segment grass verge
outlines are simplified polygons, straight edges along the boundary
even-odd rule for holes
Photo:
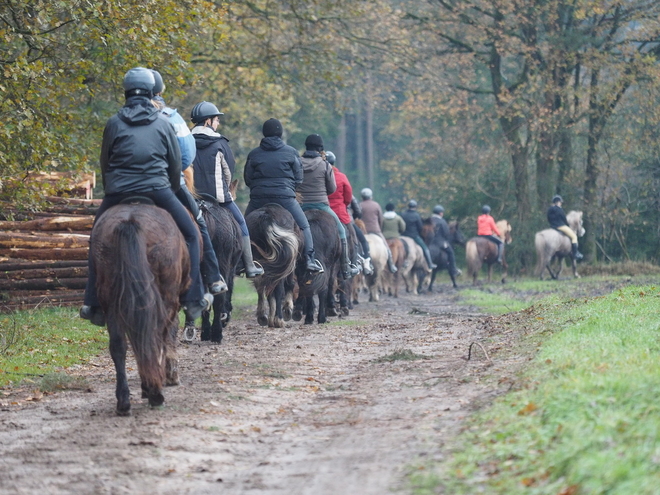
[[[537,339],[543,334],[546,339],[532,363],[522,376],[520,389],[506,395],[470,419],[465,429],[452,444],[448,461],[431,469],[432,474],[416,474],[410,477],[416,494],[437,493],[466,494],[535,494],[570,495],[604,493],[614,495],[657,494],[660,474],[660,343],[658,336],[660,317],[660,290],[652,286],[621,288],[608,295],[591,299],[553,300],[539,305],[528,313],[536,332],[526,338]]]

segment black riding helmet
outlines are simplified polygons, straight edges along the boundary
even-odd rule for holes
[[[225,113],[219,111],[217,107],[213,104],[206,101],[202,101],[194,106],[191,112],[191,121],[195,124],[199,124],[204,123],[207,119],[222,115]]]
[[[408,207],[411,209],[417,208],[418,204],[417,204],[416,200],[410,200],[408,204]]]
[[[127,71],[122,82],[126,99],[132,96],[145,96],[151,98],[153,95],[153,89],[155,84],[155,80],[151,70],[141,67],[137,67]]]
[[[151,69],[152,74],[154,77],[155,83],[153,89],[153,94],[156,95],[163,92],[165,88],[164,82],[161,75],[157,70]]]
[[[489,205],[483,205],[482,209],[482,213],[485,214],[489,214],[491,210],[491,209]]]
[[[326,151],[325,156],[326,154],[326,160],[332,165],[334,165],[336,160],[336,158],[335,154],[331,151]]]

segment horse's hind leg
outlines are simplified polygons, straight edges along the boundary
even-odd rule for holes
[[[116,384],[117,414],[121,416],[129,416],[131,407],[130,400],[130,395],[125,368],[127,345],[126,339],[122,332],[118,331],[114,323],[109,318],[108,322],[109,340],[109,345],[110,353],[114,363],[116,372]]]
[[[258,303],[256,312],[258,324],[262,326],[268,326],[268,316],[266,313],[266,307],[267,301],[263,290],[258,290]]]
[[[304,324],[313,324],[314,320],[315,305],[313,296],[309,296],[304,298],[305,315],[305,319]]]
[[[171,386],[180,385],[178,370],[177,340],[178,328],[178,317],[170,326],[170,330],[166,338],[166,362],[165,366],[166,378],[166,386]]]
[[[223,338],[223,324],[222,320],[225,313],[226,294],[219,294],[214,297],[213,310],[213,320],[210,326],[210,341],[217,343],[221,343]]]
[[[284,288],[284,284],[280,283],[275,289],[271,298],[271,318],[269,321],[269,326],[276,328],[284,328],[283,313]]]

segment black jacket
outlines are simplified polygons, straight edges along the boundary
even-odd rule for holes
[[[434,226],[435,238],[441,242],[451,242],[451,237],[449,227],[445,219],[436,215],[432,215],[431,220]]]
[[[401,216],[405,222],[406,228],[402,235],[407,236],[413,238],[421,235],[422,229],[422,220],[420,214],[415,210],[409,209],[403,212],[402,212]]]
[[[549,223],[552,228],[555,228],[563,226],[568,226],[568,222],[565,214],[563,209],[559,206],[553,205],[548,209],[547,214],[547,218]]]
[[[226,163],[225,147],[226,139],[216,133],[214,135],[193,132],[196,148],[196,154],[193,162],[194,170],[194,182],[195,188],[198,192],[208,194],[215,198],[221,203],[228,203],[232,201],[229,189],[232,176],[226,177],[226,167],[217,168],[216,159],[219,151],[223,154]]]
[[[176,134],[172,126],[147,97],[130,97],[116,115],[109,119],[104,130],[100,161],[105,194],[150,192],[171,187],[175,192],[180,188],[181,165],[181,154]]]
[[[250,188],[250,197],[259,199],[275,197],[280,198],[295,198],[298,185],[302,183],[303,177],[302,166],[298,151],[292,147],[285,144],[279,136],[263,137],[259,147],[252,150],[247,157],[244,173],[245,184]]]

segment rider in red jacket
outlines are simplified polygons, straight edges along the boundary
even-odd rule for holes
[[[501,239],[502,235],[499,231],[493,218],[490,214],[491,208],[487,205],[482,206],[482,215],[479,216],[477,220],[477,235],[485,237],[490,241],[497,245],[497,262],[502,264],[503,242]]]

